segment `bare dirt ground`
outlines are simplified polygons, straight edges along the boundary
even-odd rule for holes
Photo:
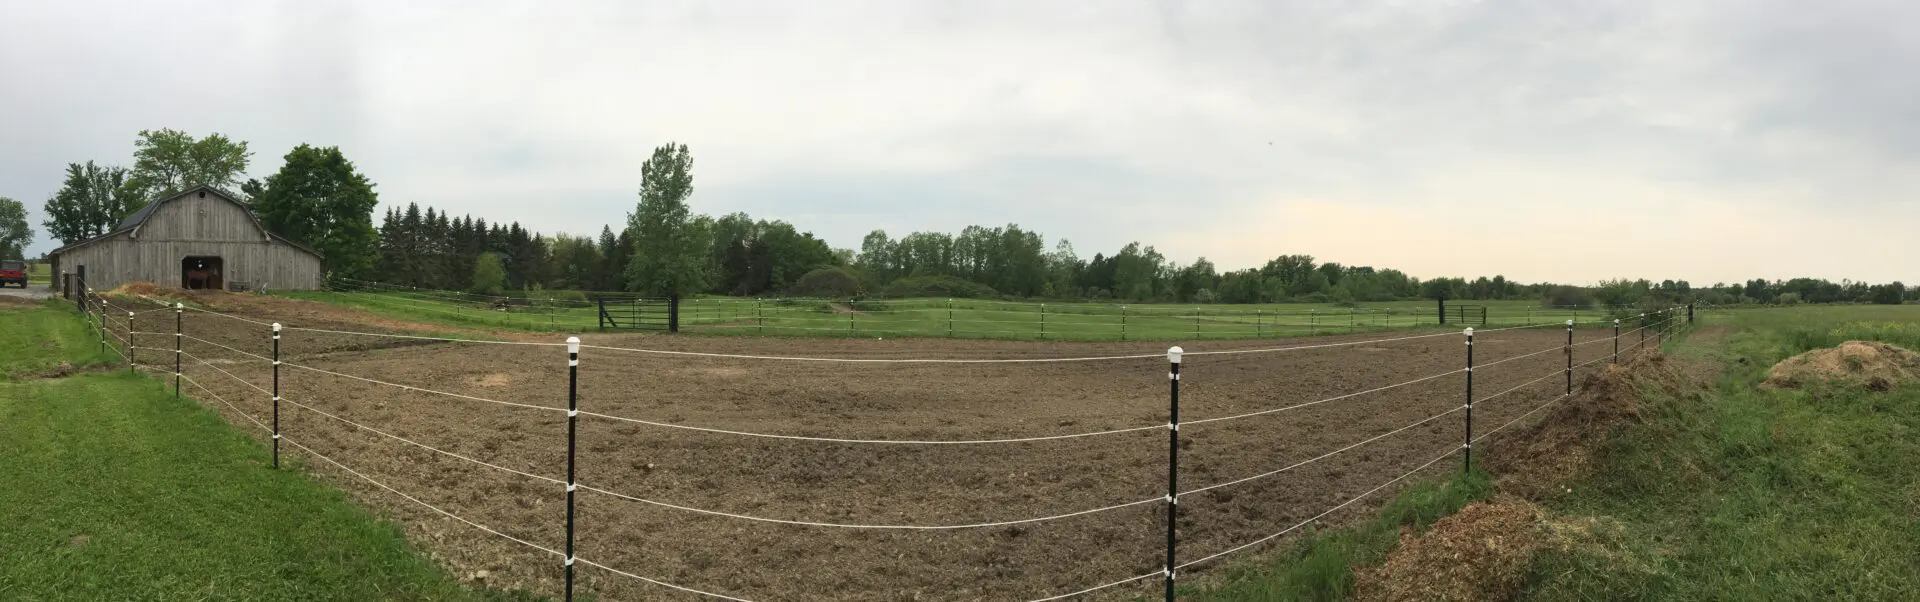
[[[1167,441],[1165,428],[1041,442],[965,445],[838,443],[786,440],[667,428],[581,415],[578,430],[578,483],[675,505],[775,519],[855,524],[944,525],[1036,518],[1146,500],[1150,503],[1045,522],[954,530],[848,529],[755,522],[639,503],[585,490],[578,492],[578,557],[652,579],[753,600],[1037,599],[1161,570],[1163,560]],[[940,440],[1033,437],[1166,424],[1169,383],[1163,345],[890,339],[883,341],[587,334],[588,345],[765,355],[858,358],[1022,358],[1154,354],[1154,358],[1060,363],[958,364],[829,363],[672,356],[588,348],[582,354],[579,387],[582,411],[695,427],[815,437]],[[292,406],[296,402],[402,437],[492,464],[562,480],[565,473],[567,368],[564,348],[420,341],[289,330],[282,355],[291,364],[543,409],[514,407],[393,387],[282,366],[283,435],[425,503],[545,548],[560,550],[564,542],[565,487],[441,455]],[[1179,478],[1182,491],[1250,477],[1309,459],[1457,408],[1464,402],[1464,338],[1452,333],[1430,338],[1282,352],[1189,356],[1183,366],[1181,413],[1184,422],[1285,407],[1448,372],[1426,382],[1261,416],[1183,426]],[[1424,475],[1458,469],[1465,415],[1459,412],[1284,473],[1181,498],[1178,528],[1182,562],[1240,546],[1315,516],[1445,453]],[[403,524],[415,542],[463,575],[557,596],[562,560],[461,524],[313,459],[306,464]],[[1477,338],[1476,398],[1483,399],[1544,375],[1549,378],[1474,406],[1476,434],[1507,423],[1563,393],[1563,329],[1486,332]],[[190,311],[182,317],[186,375],[266,423],[271,365],[203,341],[266,356],[271,343],[263,326]],[[327,330],[412,330],[327,306],[251,296],[244,301],[200,300],[251,319]],[[692,596],[590,567],[577,567],[583,589],[607,599],[678,599]],[[1190,344],[1188,352],[1315,344],[1405,335]],[[171,346],[171,316],[156,312],[137,319],[140,346]],[[1610,331],[1576,331],[1575,363],[1612,353]],[[1403,482],[1325,518],[1333,524],[1373,513]],[[1205,572],[1270,551],[1290,536],[1188,570]],[[1134,596],[1158,587],[1158,577],[1096,593],[1099,598]],[[258,428],[222,402],[207,403],[244,427]],[[140,350],[142,363],[171,363],[171,353]],[[560,342],[564,336],[518,335],[523,341]],[[1606,366],[1604,361],[1577,370],[1576,382]],[[1638,340],[1622,338],[1623,355]]]

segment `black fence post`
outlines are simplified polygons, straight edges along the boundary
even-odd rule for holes
[[[1692,325],[1694,322],[1694,303],[1690,303],[1686,305],[1687,311],[1687,321],[1688,325]]]
[[[99,332],[100,351],[103,356],[106,350],[107,318],[106,304],[103,297],[99,301]]]
[[[280,409],[280,349],[282,325],[276,322],[271,325],[273,382],[272,387],[272,412],[273,468],[279,468],[280,442],[281,437],[279,421]]]
[[[954,337],[954,308],[953,299],[949,298],[947,302],[948,315],[947,326],[947,335],[950,339]]]
[[[1487,325],[1488,313],[1488,308],[1483,305],[1480,309],[1480,325],[1485,326]]]
[[[598,313],[598,328],[604,331],[607,327],[608,317],[605,304],[605,297],[595,297],[595,301],[597,305]]]
[[[1042,303],[1039,306],[1040,321],[1039,319],[1040,337],[1043,341],[1047,337],[1046,326],[1046,304]]]
[[[135,358],[136,349],[134,342],[136,338],[134,324],[135,312],[127,311],[127,337],[126,341],[127,349],[127,357],[130,373],[135,372],[137,364]]]
[[[76,266],[76,273],[75,277],[77,293],[74,297],[78,303],[77,307],[85,314],[86,293],[88,290],[86,279],[87,270],[85,265]]]
[[[1164,568],[1164,597],[1167,602],[1173,602],[1175,598],[1176,534],[1178,499],[1177,483],[1179,442],[1179,397],[1182,348],[1176,346],[1169,348],[1167,354],[1170,364],[1170,374],[1168,468],[1166,507],[1166,558]]]
[[[668,331],[671,333],[678,333],[680,329],[680,320],[679,318],[681,302],[680,298],[677,294],[669,296],[669,302]]]
[[[577,389],[580,341],[578,337],[569,337],[567,341],[569,364],[567,473],[566,491],[567,495],[566,521],[565,592],[564,599],[569,602],[573,599],[575,550],[575,473],[577,438]]]
[[[1264,338],[1264,310],[1256,310],[1256,338]]]
[[[180,398],[181,378],[181,362],[183,331],[182,327],[184,308],[183,304],[176,302],[174,307],[176,311],[175,353],[174,372],[175,377],[174,390],[176,399]]]
[[[1570,319],[1566,321],[1566,328],[1567,340],[1565,349],[1566,361],[1566,394],[1571,394],[1573,375],[1573,330],[1574,320]]]
[[[1645,347],[1646,333],[1648,325],[1646,314],[1639,314],[1639,342],[1635,352],[1644,351]]]
[[[1612,363],[1618,364],[1619,356],[1619,346],[1620,324],[1620,320],[1616,318],[1613,321],[1613,359]]]
[[[1445,314],[1445,299],[1436,299],[1438,310],[1438,319],[1440,325],[1446,325]]]
[[[1467,327],[1464,332],[1466,339],[1466,354],[1465,387],[1466,398],[1465,411],[1465,433],[1463,446],[1464,454],[1463,472],[1471,471],[1471,447],[1473,428],[1473,374],[1474,360],[1473,345],[1474,337],[1472,327]]]
[[[1120,327],[1120,338],[1123,342],[1127,340],[1127,320],[1128,316],[1127,305],[1121,305],[1122,313]]]

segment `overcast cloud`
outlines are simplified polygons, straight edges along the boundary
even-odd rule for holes
[[[122,2],[0,4],[0,195],[25,201],[36,224],[68,161],[128,164],[136,131],[165,127],[246,139],[256,152],[250,176],[266,177],[294,144],[339,145],[377,185],[383,205],[417,202],[548,232],[595,233],[633,208],[640,164],[657,144],[685,141],[695,155],[695,211],[784,219],[849,249],[871,228],[897,234],[1013,222],[1072,242],[1084,257],[1139,239],[1182,263],[1204,255],[1225,269],[1253,266],[1282,252],[1405,269],[1418,277],[1501,274],[1527,281],[1585,282],[1621,276],[1713,281],[1800,276],[1919,282],[1920,82],[1910,67],[1920,55],[1920,5],[1902,2],[1269,2],[962,2]]]

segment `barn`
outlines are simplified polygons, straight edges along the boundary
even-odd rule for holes
[[[85,274],[88,288],[105,291],[134,281],[192,289],[251,290],[309,290],[321,287],[323,275],[318,252],[267,231],[249,207],[229,194],[211,186],[198,186],[173,195],[156,199],[103,235],[60,248],[48,253],[55,273]]]

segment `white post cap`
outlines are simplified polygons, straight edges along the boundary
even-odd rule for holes
[[[1566,320],[1565,324],[1570,327],[1574,325],[1574,320],[1570,319]]]
[[[1170,362],[1176,364],[1181,363],[1181,357],[1184,352],[1182,348],[1178,346],[1173,346],[1168,349],[1167,356]]]
[[[277,333],[282,330],[282,325],[277,322],[271,324],[272,331]]]
[[[1613,322],[1614,325],[1617,326],[1621,323],[1619,319],[1614,319]]]
[[[1464,329],[1464,334],[1469,337],[1473,336],[1473,327],[1469,327]]]
[[[183,303],[177,302],[174,305],[174,309],[179,310],[183,310],[184,306]]]
[[[579,353],[580,347],[580,339],[576,336],[570,336],[566,341],[569,354],[575,354]]]

